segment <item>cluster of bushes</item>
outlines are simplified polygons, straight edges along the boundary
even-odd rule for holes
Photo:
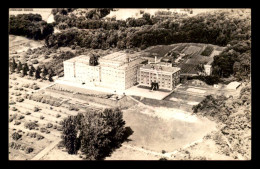
[[[125,126],[124,128],[125,123],[122,117],[122,112],[118,109],[106,109],[101,112],[91,112],[84,114],[79,113],[78,115],[74,116],[70,116],[62,121],[62,140],[64,145],[68,151],[69,154],[75,154],[79,150],[85,155],[84,159],[95,160],[99,160],[103,159],[122,144],[132,132],[131,133],[127,132]]]
[[[69,110],[72,111],[78,111],[79,109],[77,105],[71,104],[69,106]]]
[[[61,104],[61,100],[58,99],[51,96],[43,95],[29,95],[27,98],[34,101],[48,104],[52,106],[59,107]]]
[[[198,113],[210,118],[212,118],[218,121],[225,122],[228,118],[228,117],[231,113],[231,111],[229,107],[225,105],[227,98],[224,96],[220,96],[214,97],[211,95],[209,95],[197,105],[193,106],[192,109],[194,113]]]
[[[15,16],[13,15],[11,15],[9,19],[9,34],[24,36],[25,36],[32,39],[39,40],[46,38],[49,35],[53,33],[54,29],[52,24],[48,24],[47,22],[42,20],[42,18],[40,14],[19,14]]]
[[[49,123],[45,126],[48,128],[52,128],[53,126],[53,124],[51,123]]]
[[[51,132],[45,128],[40,128],[40,132],[48,134]]]
[[[21,123],[21,122],[17,120],[18,121],[15,121],[14,125],[20,125]]]
[[[18,102],[23,102],[25,100],[21,97],[17,97],[16,100]]]
[[[26,154],[28,154],[32,152],[33,152],[34,149],[32,147],[28,147],[24,145],[14,142],[11,142],[9,146],[14,149],[19,150],[24,150]]]
[[[14,115],[11,114],[9,118],[9,122],[11,122],[16,119],[17,119],[17,114],[12,114]]]
[[[12,138],[17,141],[18,140],[23,136],[21,135],[17,132],[15,132],[12,134]]]
[[[192,77],[188,76],[187,79],[188,80],[190,80],[197,79],[202,81],[209,85],[212,85],[217,84],[221,82],[222,82],[220,78],[217,76],[211,75],[213,76],[190,76]]]
[[[24,125],[24,127],[29,129],[30,130],[34,129],[39,126],[38,125],[36,122],[26,122]]]

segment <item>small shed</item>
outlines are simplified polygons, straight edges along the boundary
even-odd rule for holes
[[[237,90],[236,89],[242,84],[239,82],[236,81],[232,82],[227,85],[227,89]]]

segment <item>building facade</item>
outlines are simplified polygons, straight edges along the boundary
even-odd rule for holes
[[[140,69],[138,76],[138,79],[139,85],[151,87],[153,83],[158,83],[159,90],[160,89],[173,90],[176,85],[180,83],[180,68],[176,67],[172,67],[167,65],[162,65],[158,63],[159,64],[149,64],[141,66]]]
[[[212,74],[212,66],[208,64],[204,65],[205,74],[209,76],[210,75]]]
[[[84,55],[79,56],[66,61],[64,61],[64,80],[72,81],[77,82],[84,84],[98,86],[106,87],[114,89],[124,90],[131,87],[137,83],[137,74],[138,68],[141,63],[146,60],[142,59],[137,55],[128,54],[123,52],[116,52],[105,56],[99,59],[98,64],[92,64],[95,62],[91,57]]]
[[[155,83],[157,84],[160,89],[174,90],[173,89],[180,81],[180,68],[174,67],[173,68],[171,64],[167,64],[162,62],[150,64],[147,64],[147,60],[141,58],[140,55],[133,54],[129,54],[122,52],[116,52],[105,56],[99,59],[98,61],[94,58],[89,56],[83,55],[64,61],[64,80],[76,82],[87,85],[105,87],[117,90],[124,90],[129,88],[139,83],[139,85],[144,86],[150,86]]]

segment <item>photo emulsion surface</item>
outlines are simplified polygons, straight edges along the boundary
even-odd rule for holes
[[[251,160],[251,9],[177,8],[64,8],[9,8],[9,99],[8,123],[9,131],[9,160],[198,160]]]

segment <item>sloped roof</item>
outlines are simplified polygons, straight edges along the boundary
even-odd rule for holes
[[[227,85],[228,90],[229,89],[237,89],[237,87],[238,87],[242,84],[239,82],[235,81],[230,83]]]

